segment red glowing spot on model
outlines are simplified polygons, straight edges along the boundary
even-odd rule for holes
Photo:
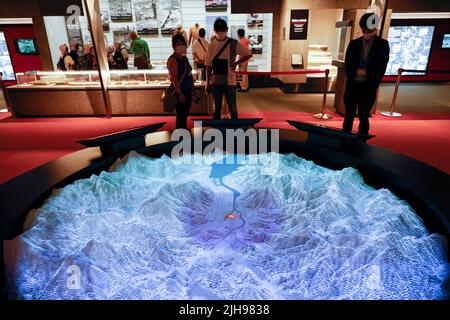
[[[237,218],[238,216],[234,213],[227,213],[226,215],[225,213],[224,219],[227,220],[233,220]]]

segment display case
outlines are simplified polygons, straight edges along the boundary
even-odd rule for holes
[[[30,116],[102,116],[107,114],[98,72],[94,71],[44,72],[20,73],[16,74],[18,84],[7,88],[7,93],[10,99],[14,115],[19,117]],[[153,63],[153,68],[149,70],[113,70],[106,72],[107,80],[105,84],[107,97],[110,105],[112,115],[139,115],[156,114],[161,115],[165,114],[160,100],[163,92],[170,84],[168,71],[164,63]],[[195,98],[191,110],[191,114],[207,114],[209,109],[208,100],[204,92],[204,82],[198,80],[198,74],[194,69],[192,73],[195,81]]]
[[[82,87],[100,87],[100,79],[97,71],[44,72],[38,71],[39,72],[17,73],[16,75],[18,86],[23,87],[56,87],[60,86],[65,88]],[[107,86],[112,89],[117,88],[133,86],[155,88],[165,88],[170,85],[168,70],[165,68],[156,68],[149,70],[112,70],[108,72],[108,76]],[[195,85],[199,86],[203,85],[203,81],[198,81],[198,74],[196,70],[191,70],[195,81]]]
[[[328,45],[309,45],[308,56],[308,61],[307,70],[323,70],[330,69],[329,77],[336,77],[337,73],[337,68],[332,65],[333,53],[329,51]],[[325,74],[309,74],[307,78],[323,78]]]
[[[18,87],[41,88],[45,88],[57,86],[70,87],[98,86],[100,89],[100,82],[98,72],[94,71],[85,71],[63,72],[45,72],[37,71],[39,72],[18,73],[16,74],[17,84]]]

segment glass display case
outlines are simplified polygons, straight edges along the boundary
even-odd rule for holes
[[[23,87],[71,87],[75,88],[84,87],[100,87],[100,79],[97,71],[80,71],[60,72],[62,71],[50,72],[39,71],[28,73],[17,73],[16,75],[18,86]],[[113,70],[109,71],[109,80],[107,84],[109,88],[131,87],[135,86],[153,88],[164,88],[170,85],[170,82],[167,68],[156,65],[151,70]],[[196,86],[203,85],[202,81],[198,81],[198,74],[194,69],[192,72]]]
[[[19,117],[36,116],[105,116],[108,112],[112,115],[139,115],[166,114],[163,109],[161,98],[164,91],[170,84],[168,71],[165,64],[152,63],[153,68],[148,70],[114,70],[108,71],[106,84],[107,88],[108,106],[105,104],[104,93],[102,89],[98,72],[94,70],[90,71],[46,72],[17,73],[18,85],[7,87],[7,91],[14,115]],[[204,82],[197,80],[198,73],[193,70],[193,76],[195,80],[195,95],[197,99],[192,103],[191,114],[203,115],[208,113],[209,103],[204,90]]]
[[[82,86],[100,86],[100,84],[98,72],[94,71],[84,71],[62,72],[51,72],[37,71],[39,72],[18,73],[16,74],[17,82],[18,86],[23,87],[42,87],[65,86],[73,86],[77,87]]]

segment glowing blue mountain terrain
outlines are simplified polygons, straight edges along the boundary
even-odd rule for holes
[[[109,171],[74,183],[54,192],[41,208],[30,213],[25,223],[25,232],[11,241],[4,242],[9,290],[20,299],[438,299],[445,298],[444,284],[450,273],[442,236],[428,233],[422,221],[407,204],[385,189],[375,190],[365,184],[357,170],[349,168],[339,171],[330,170],[293,155],[279,155],[279,170],[277,175],[261,175],[262,165],[250,165],[247,157],[236,165],[220,165],[220,157],[194,157],[204,164],[191,164],[189,156],[174,161],[167,157],[152,159],[133,153],[117,163]],[[68,287],[69,271],[73,266],[80,267],[79,288]],[[250,156],[261,160],[269,155]]]

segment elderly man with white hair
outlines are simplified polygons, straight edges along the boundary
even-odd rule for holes
[[[65,71],[69,71],[74,69],[75,65],[75,63],[69,54],[69,52],[67,44],[62,44],[59,46],[60,54],[60,58],[57,64],[57,66],[58,70]]]

